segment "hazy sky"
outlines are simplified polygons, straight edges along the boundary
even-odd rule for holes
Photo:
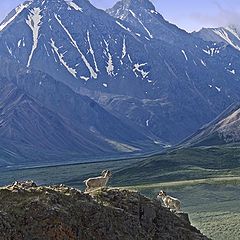
[[[152,0],[156,7],[159,12],[169,21],[188,31],[198,30],[202,27],[211,27],[224,26],[230,24],[240,24],[240,0]],[[0,0],[0,21],[17,5],[23,2],[23,0]],[[118,0],[90,0],[96,7],[105,9],[112,6]]]

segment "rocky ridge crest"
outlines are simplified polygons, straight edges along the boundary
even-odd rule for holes
[[[76,189],[62,185],[56,186],[38,186],[31,181],[21,183],[17,182],[12,185],[0,188],[0,230],[1,234],[0,239],[8,240],[12,239],[25,240],[37,239],[56,240],[62,240],[64,239],[75,240],[79,239],[90,240],[94,239],[99,240],[132,239],[144,240],[149,239],[200,240],[207,240],[208,238],[204,236],[186,220],[181,217],[181,215],[176,215],[165,208],[158,202],[153,201],[140,194],[139,192],[119,189],[103,189],[95,191],[90,194],[84,193]]]

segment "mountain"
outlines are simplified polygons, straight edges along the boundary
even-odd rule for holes
[[[47,73],[59,81],[63,82],[74,89],[78,86],[92,89],[96,89],[123,93],[127,94],[133,87],[141,88],[142,82],[130,81],[127,79],[136,78],[132,65],[137,63],[142,64],[145,59],[146,51],[142,52],[135,52],[135,49],[144,48],[144,42],[138,39],[136,34],[125,30],[118,22],[103,11],[97,9],[86,0],[64,1],[66,0],[49,0],[43,1],[39,0],[36,0],[25,3],[8,16],[6,20],[2,23],[1,40],[3,51],[2,55],[11,56],[27,67],[31,67]],[[126,75],[127,86],[123,85],[121,81],[120,80]],[[135,74],[141,74],[141,70],[136,67]],[[145,93],[137,91],[136,95],[144,96]],[[135,57],[140,62],[135,62]]]
[[[112,16],[124,22],[126,22],[132,27],[137,30],[137,35],[142,36],[149,41],[154,39],[154,40],[158,39],[168,43],[175,44],[179,44],[179,42],[183,42],[189,38],[189,34],[183,30],[180,29],[176,26],[166,21],[161,14],[157,12],[154,6],[151,1],[147,0],[123,0],[116,3],[111,9],[107,9],[106,12]],[[181,36],[181,38],[178,37]]]
[[[20,240],[29,239],[78,239],[90,240],[94,239],[98,240],[103,239],[107,240],[120,239],[132,240],[135,239],[141,240],[150,239],[174,239],[205,240],[209,239],[193,226],[188,219],[188,215],[183,213],[175,214],[170,211],[159,203],[151,200],[137,192],[125,190],[113,189],[105,189],[93,192],[91,195],[83,193],[79,190],[62,185],[54,186],[37,186],[34,182],[28,181],[0,188],[1,209],[3,210],[0,214],[0,229],[4,234],[3,239],[16,239]]]
[[[68,122],[55,113],[48,110],[15,86],[11,84],[10,84],[1,89],[0,122],[1,149],[6,151],[7,149],[10,156],[15,156],[17,158],[25,158],[25,160],[14,162],[10,161],[7,165],[18,164],[22,164],[33,160],[30,157],[42,164],[46,164],[46,160],[43,156],[57,155],[57,157],[62,154],[74,155],[75,152],[84,156],[100,154],[107,149],[107,144],[98,140],[98,146],[97,143],[97,137],[89,136],[83,131],[80,133],[74,130]]]
[[[169,102],[168,99],[157,99],[153,100],[149,99],[141,99],[123,95],[115,95],[99,92],[93,92],[82,89],[79,92],[84,95],[86,95],[93,99],[118,118],[143,132],[152,139],[153,139],[156,144],[160,145],[165,145],[165,147],[171,146],[171,144],[175,143],[189,132],[191,132],[198,126],[199,122],[204,121],[205,115],[203,114],[200,116],[201,120],[196,119],[199,117],[192,115],[185,115],[187,111],[191,113],[193,105],[190,103],[183,104],[182,102],[177,103]],[[189,125],[185,124],[189,121]],[[176,132],[172,130],[176,128]]]
[[[185,140],[182,145],[185,146],[209,146],[214,145],[235,144],[239,144],[240,140],[240,109],[239,104],[234,104],[227,109],[219,116],[216,119],[210,123],[204,126],[198,131],[196,133]]]
[[[75,93],[68,87],[42,72],[18,67],[14,70],[14,62],[1,60],[5,68],[0,68],[0,134],[1,138],[0,143],[0,165],[5,166],[37,164],[40,165],[68,162],[86,161],[96,159],[100,157],[110,157],[140,153],[156,150],[157,145],[146,135],[124,123],[101,107],[95,102],[86,96]]]
[[[100,93],[86,93],[91,97],[98,101],[107,109],[112,112],[121,116],[126,116],[131,121],[145,127],[162,140],[172,144],[176,143],[197,130],[200,123],[206,123],[212,120],[233,102],[238,101],[239,95],[234,89],[235,87],[239,88],[239,68],[236,64],[239,60],[239,52],[227,47],[223,43],[206,42],[189,34],[166,21],[156,10],[150,1],[142,1],[138,0],[124,1],[118,1],[113,8],[106,10],[109,14],[125,24],[137,30],[148,42],[145,48],[149,47],[151,52],[149,56],[152,67],[150,70],[151,75],[156,70],[152,83],[147,91],[147,96],[140,99],[133,96],[119,95],[115,96],[103,94],[99,97]]]
[[[216,117],[231,104],[240,100],[240,68],[239,51],[223,43],[207,42],[184,31],[166,21],[149,0],[121,0],[111,9],[104,11],[97,9],[87,0],[32,0],[24,3],[10,13],[8,17],[1,23],[0,40],[0,56],[10,58],[27,68],[47,74],[56,80],[54,84],[62,83],[72,89],[71,94],[74,92],[78,95],[93,99],[94,104],[109,114],[105,119],[113,117],[116,121],[107,121],[112,123],[112,127],[119,122],[129,127],[135,131],[134,136],[138,133],[139,138],[135,138],[137,142],[147,141],[147,150],[149,138],[153,143],[175,144],[195,132],[202,126]],[[65,112],[63,107],[56,108],[51,105],[57,100],[55,94],[42,90],[41,95],[37,92],[46,86],[39,87],[39,82],[33,85],[29,80],[22,82],[22,88],[31,92],[32,96],[56,113],[63,112],[76,124],[76,113],[71,109],[71,114]],[[123,136],[128,133],[121,130],[107,131],[107,126],[101,130],[102,121],[101,114],[93,114],[87,110],[88,120],[94,121],[101,133],[107,132],[107,139],[116,135],[119,140],[127,140],[129,144],[128,137]],[[63,87],[57,90],[60,95]],[[85,123],[81,121],[81,125],[85,127]],[[52,86],[52,91],[58,89]],[[51,95],[51,101],[46,102]]]
[[[213,28],[203,28],[198,32],[194,32],[193,35],[201,38],[205,40],[205,41],[209,41],[216,42],[216,43],[223,42],[227,44],[228,45],[230,45],[236,49],[240,51],[240,28],[239,26],[231,25],[227,27]]]

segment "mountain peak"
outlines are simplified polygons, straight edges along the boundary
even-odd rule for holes
[[[151,1],[147,0],[122,0],[120,3],[122,2],[123,5],[128,7],[129,8],[133,8],[131,7],[136,8],[137,6],[137,8],[141,7],[151,10],[155,10],[155,8]]]
[[[118,9],[129,10],[140,9],[138,8],[149,10],[155,11],[155,7],[152,3],[151,1],[147,0],[121,0],[116,3],[112,9]],[[109,8],[108,12],[110,10]]]
[[[0,23],[0,31],[4,30],[4,29],[17,19],[19,15],[24,15],[23,12],[25,12],[25,18],[33,10],[34,11],[38,8],[37,12],[38,10],[40,16],[40,12],[46,12],[45,16],[49,16],[49,12],[59,12],[61,9],[63,12],[67,12],[64,10],[72,10],[80,12],[83,12],[83,10],[87,10],[90,8],[94,8],[92,4],[87,0],[28,0],[23,3],[19,5],[9,13],[7,17]]]
[[[174,25],[165,20],[163,16],[158,12],[157,12],[153,3],[149,0],[121,0],[114,5],[113,8],[107,10],[108,14],[114,17],[129,23],[137,29],[138,33],[148,39],[154,38],[168,42],[179,42],[179,39],[183,39],[187,35],[185,31],[181,30]]]
[[[152,34],[149,30],[147,25],[149,25],[154,22],[165,21],[161,15],[157,12],[154,6],[151,1],[147,0],[122,0],[118,2],[111,8],[106,10],[108,14],[116,18],[129,22],[135,26],[142,35],[146,35],[147,39],[155,37]]]

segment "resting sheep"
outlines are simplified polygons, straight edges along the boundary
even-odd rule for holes
[[[104,170],[102,173],[102,175],[98,177],[90,178],[84,181],[85,185],[86,185],[86,189],[85,191],[87,192],[92,189],[97,188],[101,188],[106,186],[112,174],[111,175],[111,171],[108,170]]]
[[[161,198],[163,201],[164,205],[168,208],[172,210],[179,211],[181,206],[181,203],[179,199],[175,198],[172,197],[167,195],[166,192],[162,191],[160,191],[158,195],[158,198]]]

